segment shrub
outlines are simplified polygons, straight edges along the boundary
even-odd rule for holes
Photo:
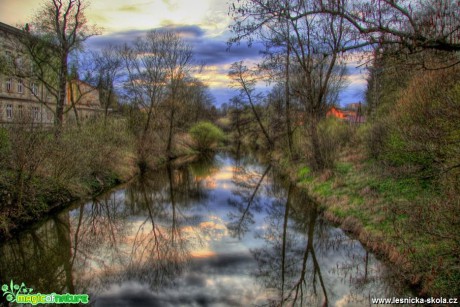
[[[222,130],[213,124],[209,122],[198,122],[197,124],[193,125],[189,131],[193,141],[192,147],[196,150],[200,152],[204,152],[209,151],[214,149],[225,139],[225,135]]]
[[[386,152],[383,157],[388,162],[396,166],[407,164],[413,165],[426,176],[437,176],[454,168],[460,163],[460,68],[455,68],[450,70],[429,72],[423,72],[413,78],[408,87],[391,112],[388,120],[392,128],[386,144]]]
[[[387,139],[389,134],[389,129],[388,124],[381,120],[377,120],[371,124],[366,124],[361,127],[358,131],[359,136],[362,138],[363,143],[366,147],[368,155],[372,158],[376,159],[380,159],[381,155],[385,153]]]
[[[346,123],[340,121],[331,117],[323,120],[319,123],[317,128],[318,142],[318,147],[316,151],[320,156],[321,165],[314,167],[314,169],[332,169],[336,160],[340,148],[350,140],[352,133],[351,127]],[[313,148],[310,148],[309,152],[312,153],[314,152]],[[309,160],[313,161],[313,157]]]
[[[94,180],[105,180],[113,176],[113,172],[122,161],[123,157],[127,154],[132,143],[125,121],[117,119],[112,120],[108,120],[105,124],[101,121],[84,123],[80,129],[76,127],[68,127],[64,130],[60,140],[55,140],[53,146],[54,146],[51,157],[48,161],[47,169],[53,179],[65,184],[78,185],[85,181],[90,187]]]
[[[10,151],[10,144],[7,131],[5,129],[1,128],[0,129],[0,168],[3,168],[9,159]]]

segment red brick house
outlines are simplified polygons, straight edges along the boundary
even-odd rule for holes
[[[340,120],[346,121],[346,122],[356,124],[364,123],[365,122],[365,118],[362,114],[362,112],[361,103],[353,103],[348,105],[349,106],[345,109],[341,109],[337,107],[333,106],[330,108],[326,114],[326,117],[334,117]]]

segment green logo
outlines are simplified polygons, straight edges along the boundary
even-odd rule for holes
[[[9,285],[7,284],[2,285],[3,296],[6,296],[6,300],[12,303],[37,305],[38,304],[88,304],[89,300],[89,296],[86,294],[58,294],[54,293],[48,294],[42,294],[40,293],[32,294],[33,288],[27,288],[23,282],[21,285],[15,284],[12,279]]]
[[[16,296],[19,294],[28,294],[32,293],[33,289],[31,288],[27,288],[23,282],[21,285],[14,284],[12,279],[10,285],[4,284],[2,287],[2,291],[4,292],[3,296],[7,295],[6,296],[7,301],[12,302],[16,302]]]

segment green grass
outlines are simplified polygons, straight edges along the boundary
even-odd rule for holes
[[[350,163],[342,162],[337,162],[335,166],[335,170],[338,174],[345,175],[351,171],[353,167],[354,166]]]
[[[304,166],[300,168],[299,169],[297,173],[298,182],[305,183],[311,182],[312,181],[314,177],[312,174],[311,170],[308,166]]]
[[[421,287],[426,294],[450,296],[460,291],[460,274],[459,257],[453,253],[451,241],[436,238],[429,234],[418,230],[417,221],[412,215],[420,208],[423,203],[430,204],[437,200],[442,202],[443,195],[433,183],[410,175],[403,176],[384,171],[366,161],[350,162],[345,160],[336,163],[333,176],[327,180],[321,179],[321,174],[313,174],[308,167],[302,166],[298,167],[297,176],[298,182],[307,189],[312,197],[318,200],[323,208],[337,218],[343,221],[350,217],[355,219],[362,224],[364,231],[385,243],[393,246],[409,259],[411,265],[405,268],[399,268],[408,276],[422,276],[422,282]],[[433,228],[440,232],[445,230],[444,225],[438,225]],[[419,223],[426,223],[425,219]]]
[[[333,195],[332,183],[329,179],[329,181],[323,182],[315,185],[314,190],[314,192],[323,197],[328,197]]]

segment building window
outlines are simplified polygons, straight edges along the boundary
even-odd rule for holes
[[[51,95],[48,89],[46,87],[44,90],[45,95],[44,93],[44,97],[46,97],[46,101],[50,101],[51,99]]]
[[[38,88],[36,83],[32,82],[31,85],[31,92],[34,96],[38,96]]]
[[[18,79],[17,86],[17,92],[19,93],[23,93],[23,81],[22,79]]]
[[[24,68],[24,64],[23,59],[19,57],[19,58],[16,59],[16,67],[21,70]]]
[[[52,120],[53,122],[54,116],[53,118],[53,113],[50,111],[46,112],[46,114],[47,120],[51,122]]]
[[[18,107],[18,115],[21,119],[22,118],[24,114],[23,113],[23,107],[24,106],[20,105]]]
[[[40,111],[39,107],[33,107],[32,110],[32,117],[34,121],[38,121],[40,118]]]
[[[7,119],[12,119],[13,117],[13,105],[11,104],[7,104],[6,109]]]
[[[10,66],[11,67],[15,66],[14,65],[14,59],[12,53],[9,51],[5,51],[5,54],[6,64]]]
[[[7,92],[11,92],[12,90],[12,78],[8,78],[6,81],[6,88]]]

